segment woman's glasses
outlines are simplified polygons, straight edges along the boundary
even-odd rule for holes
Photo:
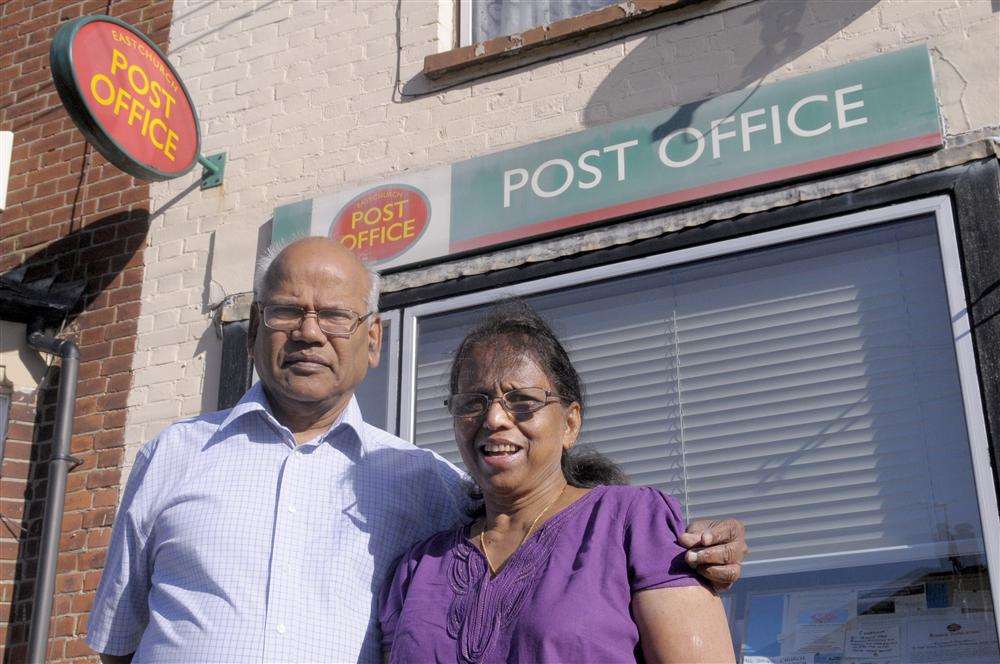
[[[538,387],[527,387],[510,390],[496,397],[481,393],[461,393],[453,394],[444,402],[452,416],[458,418],[469,418],[480,417],[486,413],[494,401],[498,401],[507,413],[515,417],[530,414],[555,401],[566,401],[565,397]]]

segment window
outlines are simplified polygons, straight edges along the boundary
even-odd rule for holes
[[[395,414],[397,407],[395,387],[398,381],[399,347],[398,343],[399,311],[380,312],[382,324],[382,350],[379,365],[369,369],[365,379],[356,389],[356,396],[366,422],[393,433],[397,431]]]
[[[960,280],[944,268],[957,255],[945,198],[720,243],[508,289],[524,295],[553,322],[584,379],[588,403],[581,443],[599,449],[622,465],[635,483],[655,485],[678,496],[690,516],[736,515],[746,522],[752,551],[742,584],[726,599],[734,639],[748,663],[807,652],[869,658],[861,630],[874,630],[889,642],[890,661],[997,661],[995,597],[1000,530],[985,457],[986,442],[981,420],[966,414],[981,411],[976,378],[959,370],[971,350]],[[504,294],[494,291],[416,307],[405,312],[401,434],[460,463],[444,401],[450,352],[487,305]],[[950,626],[980,644],[972,650],[933,639]]]
[[[556,21],[576,16],[619,3],[615,0],[461,0],[459,9],[461,28],[461,46],[484,41],[492,38],[519,33],[534,27],[550,24]]]

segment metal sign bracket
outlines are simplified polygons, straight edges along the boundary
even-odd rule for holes
[[[203,190],[217,187],[222,185],[224,176],[226,159],[226,154],[225,152],[207,156],[199,155],[198,162],[204,167],[200,184],[200,188]]]

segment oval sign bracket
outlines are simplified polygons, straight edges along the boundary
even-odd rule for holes
[[[225,152],[207,156],[199,155],[197,160],[204,168],[201,179],[200,188],[203,190],[221,186],[224,176],[226,160],[226,154]]]

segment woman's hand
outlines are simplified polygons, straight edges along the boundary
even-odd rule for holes
[[[709,580],[717,591],[727,591],[741,576],[741,564],[748,550],[745,540],[745,529],[741,522],[732,518],[720,520],[697,519],[691,522],[684,533],[678,539],[678,543],[688,549],[685,559],[699,574]]]
[[[721,600],[711,591],[700,585],[651,589],[634,593],[632,601],[632,610],[639,631],[640,643],[645,661],[650,664],[683,663],[733,663],[735,659],[729,628]]]

